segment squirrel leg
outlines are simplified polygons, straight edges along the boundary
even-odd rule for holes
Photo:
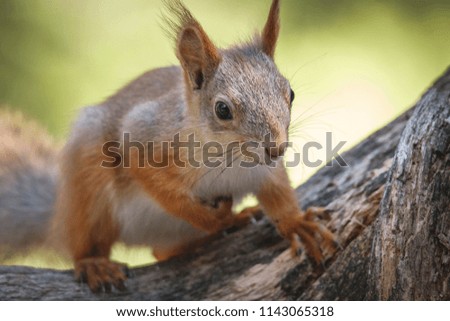
[[[75,276],[78,281],[85,282],[93,292],[99,292],[101,291],[110,292],[113,286],[121,291],[125,289],[124,283],[127,278],[127,270],[126,265],[111,261],[109,258],[112,246],[118,238],[118,231],[108,212],[98,217],[98,221],[85,220],[82,228],[76,225],[72,225],[72,232],[70,236],[70,246],[75,264]]]
[[[325,226],[315,220],[317,216],[322,215],[327,212],[321,208],[310,208],[304,212],[299,208],[294,189],[289,184],[288,177],[284,168],[282,167],[276,169],[276,175],[273,175],[272,179],[263,185],[258,195],[258,199],[265,212],[272,220],[276,226],[280,234],[291,242],[291,249],[294,256],[298,251],[302,244],[308,255],[314,259],[316,263],[321,263],[324,259],[324,249],[332,254],[337,244],[335,237]]]
[[[195,196],[192,192],[192,186],[187,182],[180,179],[185,175],[185,169],[170,167],[162,169],[154,168],[149,166],[144,168],[132,167],[131,170],[134,179],[141,184],[148,194],[163,208],[169,213],[188,222],[193,226],[203,231],[210,233],[215,233],[233,225],[232,198],[225,198],[215,206],[211,206]]]
[[[75,276],[78,281],[86,283],[93,293],[102,291],[110,292],[113,286],[121,291],[125,289],[124,283],[127,278],[127,270],[126,265],[111,261],[109,258],[112,246],[116,241],[118,234],[113,222],[109,219],[108,214],[104,215],[101,221],[98,221],[93,224],[84,224],[83,230],[77,229],[77,226],[72,225],[72,232],[70,236],[70,247],[74,260]]]
[[[154,257],[159,261],[164,261],[169,259],[173,257],[194,252],[194,251],[202,246],[207,244],[211,242],[218,237],[216,233],[212,235],[208,235],[203,237],[181,245],[171,248],[159,248],[155,247],[152,251]]]
[[[72,158],[71,171],[67,170],[58,195],[57,207],[54,224],[65,232],[63,236],[67,241],[67,245],[74,262],[75,276],[78,280],[86,283],[93,292],[106,291],[111,291],[112,287],[122,290],[125,288],[124,283],[127,277],[124,265],[109,260],[112,245],[119,239],[119,226],[112,215],[110,196],[104,188],[111,180],[111,172],[103,170],[98,165],[101,159],[88,153],[84,154],[82,149],[73,155],[69,154]]]
[[[89,226],[73,240],[74,236],[72,236],[71,248],[72,254],[74,258],[75,276],[78,281],[86,283],[93,293],[103,291],[110,292],[113,286],[119,290],[125,290],[125,285],[124,283],[127,278],[127,267],[123,264],[111,261],[109,258],[112,246],[116,240],[115,236],[116,232],[112,230],[113,226],[107,226],[111,222],[105,221]],[[108,229],[111,234],[108,234]]]
[[[235,220],[236,221],[235,225],[238,226],[242,226],[247,224],[254,220],[258,221],[259,220],[263,217],[263,209],[261,205],[258,205],[250,207],[244,209],[236,215]]]
[[[215,234],[208,235],[192,241],[169,249],[161,248],[153,248],[153,254],[155,258],[159,261],[163,261],[171,258],[177,256],[193,252],[198,248],[210,243],[218,238],[219,233],[213,233]],[[228,229],[225,230],[244,227],[250,223],[253,219],[259,220],[263,215],[262,209],[259,205],[242,210],[239,214],[233,215],[230,211],[229,216],[224,217],[227,219],[232,217],[232,222]],[[225,199],[218,201],[217,206],[230,206],[232,205],[227,203],[233,200],[230,199]]]
[[[124,281],[126,281],[128,272],[127,266],[123,264],[111,261],[106,257],[89,257],[75,261],[75,276],[78,281],[87,283],[92,292],[96,293],[103,290],[106,292],[111,292],[112,286],[121,291],[126,289]]]

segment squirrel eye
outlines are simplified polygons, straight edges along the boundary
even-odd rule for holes
[[[290,104],[292,105],[293,102],[295,98],[295,94],[293,90],[291,88],[290,90]]]
[[[218,101],[215,106],[215,112],[218,118],[222,120],[229,120],[233,119],[230,109],[227,105],[227,104],[221,101]]]

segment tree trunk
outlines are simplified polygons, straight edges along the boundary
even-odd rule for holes
[[[416,106],[414,112],[401,137],[389,175],[384,196],[380,206],[380,214],[375,226],[375,236],[370,265],[371,273],[370,278],[373,290],[371,295],[373,299],[414,300],[450,300],[450,261],[450,106],[450,78],[448,73],[436,83]]]
[[[128,291],[97,295],[91,293],[85,285],[74,282],[72,272],[36,269],[25,267],[0,267],[0,299],[76,300],[357,300],[377,299],[426,300],[449,300],[450,200],[450,69],[431,88],[416,106],[342,156],[350,166],[342,168],[336,164],[324,167],[298,189],[299,200],[303,207],[324,205],[331,212],[328,226],[338,237],[342,247],[320,267],[316,266],[303,254],[296,258],[291,257],[288,243],[279,236],[266,218],[239,230],[220,235],[208,245],[191,254],[153,265],[132,270],[133,275],[127,283]]]

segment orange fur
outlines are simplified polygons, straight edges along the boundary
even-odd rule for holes
[[[125,265],[111,261],[107,258],[101,257],[96,257],[92,258],[86,258],[75,262],[75,275],[77,280],[86,282],[93,292],[98,292],[102,290],[109,293],[112,289],[112,286],[120,290],[125,290],[126,272],[127,269]]]
[[[167,249],[153,248],[153,254],[158,261],[163,261],[169,259],[173,257],[192,252],[198,248],[215,240],[219,236],[216,234],[210,234],[212,235],[205,236],[185,244],[181,244],[168,250]],[[262,211],[260,206],[256,206],[245,209],[238,214],[232,216],[232,227],[241,227],[245,226],[250,223],[251,219],[260,219],[262,216]]]
[[[294,189],[289,184],[289,180],[284,168],[279,168],[274,177],[266,182],[257,196],[259,201],[266,213],[273,221],[281,235],[290,240],[293,253],[295,255],[299,245],[297,238],[298,235],[302,241],[306,251],[312,257],[319,263],[323,261],[323,255],[320,247],[321,243],[317,238],[318,236],[323,242],[323,246],[331,252],[334,248],[334,237],[332,233],[319,223],[314,221],[316,214],[320,214],[324,211],[320,209],[310,208],[304,213],[300,210]]]
[[[153,248],[152,252],[155,258],[159,261],[164,261],[169,259],[173,257],[193,252],[193,251],[201,246],[209,243],[216,239],[218,235],[210,235],[205,237],[204,237],[185,244],[181,244],[178,246],[168,249]]]
[[[177,45],[177,55],[192,86],[197,89],[201,88],[204,80],[212,76],[220,62],[221,58],[218,50],[199,23],[184,6],[180,1],[173,1],[168,4],[171,11],[177,17],[179,21],[175,22],[167,18],[169,26],[175,34]]]
[[[174,246],[168,238],[173,237],[171,215],[185,221],[187,239],[191,240],[204,232],[212,234],[236,224],[241,225],[247,223],[253,210],[249,210],[236,217],[232,212],[232,200],[227,198],[231,188],[246,193],[256,191],[246,185],[245,178],[229,175],[239,183],[222,181],[225,187],[214,191],[217,195],[194,194],[193,187],[208,169],[175,166],[173,153],[162,155],[157,149],[152,155],[158,163],[164,159],[170,165],[164,168],[151,166],[135,148],[124,152],[120,156],[131,160],[130,168],[102,169],[102,144],[108,141],[120,142],[124,131],[135,133],[145,146],[146,141],[169,141],[177,132],[194,133],[199,141],[215,140],[226,143],[235,138],[260,135],[259,129],[267,127],[276,135],[278,145],[287,138],[286,129],[289,123],[288,100],[275,98],[285,96],[290,87],[288,81],[279,74],[272,59],[260,54],[261,50],[273,58],[279,31],[279,0],[274,0],[264,30],[252,48],[235,49],[247,53],[241,57],[230,51],[227,66],[226,51],[219,51],[210,40],[200,25],[178,0],[173,0],[171,8],[180,20],[179,25],[172,25],[177,35],[177,55],[183,68],[163,68],[145,74],[100,105],[88,108],[64,152],[61,171],[63,177],[58,196],[56,216],[54,220],[55,229],[63,232],[74,260],[77,277],[85,281],[94,292],[100,289],[110,290],[111,285],[121,289],[126,278],[122,265],[109,261],[110,249],[128,227],[132,235],[140,226],[139,218],[158,218],[144,226],[144,234],[151,228],[157,229],[165,223],[170,226],[164,230],[162,241],[153,249],[156,257],[161,260],[183,253],[211,240],[209,236]],[[271,217],[281,234],[291,241],[293,251],[298,248],[297,235],[301,238],[308,253],[320,262],[323,258],[317,236],[326,242],[324,246],[331,247],[333,236],[327,229],[315,222],[313,212],[302,213],[284,168],[280,167],[266,178],[265,173],[258,176],[264,183],[257,196],[266,213]],[[226,123],[213,112],[214,97],[226,96],[228,86],[233,94],[246,90],[251,94],[261,79],[272,81],[256,95],[249,95],[240,107],[263,106],[266,111],[252,110],[239,120],[250,128],[244,133],[239,129],[248,127]],[[116,212],[111,198],[124,194],[130,186],[139,187],[147,193],[142,199],[130,200],[131,205],[141,206],[141,213]],[[250,53],[258,59],[245,70],[234,69],[235,58],[241,65]],[[201,198],[225,197],[217,206],[210,206]],[[238,89],[232,86],[238,72],[248,72],[250,77],[241,77]],[[215,86],[201,86],[221,74]],[[272,156],[277,157],[285,152],[281,146]],[[145,213],[154,209],[145,202],[155,203],[155,213]],[[218,66],[229,69],[215,72]],[[134,211],[135,207],[131,206],[126,210]],[[186,161],[188,155],[180,155]],[[124,229],[116,220],[123,223]]]
[[[66,172],[66,177],[59,189],[59,193],[57,201],[56,213],[53,223],[53,229],[64,234],[68,249],[75,263],[75,273],[78,278],[86,281],[92,291],[98,291],[103,284],[110,284],[109,280],[115,280],[111,283],[119,288],[122,281],[126,278],[118,266],[108,261],[112,246],[117,241],[119,234],[119,227],[112,217],[110,202],[104,189],[114,180],[113,172],[100,167],[103,158],[100,153],[102,149],[97,145],[91,146],[87,145],[68,153],[62,163],[62,170]]]
[[[185,220],[201,230],[211,233],[217,232],[231,225],[233,221],[232,202],[222,202],[216,210],[211,207],[203,204],[192,193],[192,182],[201,174],[201,170],[193,170],[190,168],[182,168],[174,166],[173,155],[167,155],[170,166],[163,168],[157,168],[150,166],[141,167],[137,166],[138,162],[137,153],[133,150],[131,173],[133,179],[141,184],[141,185],[153,199],[157,201],[168,213]]]
[[[274,57],[277,40],[279,35],[280,27],[280,0],[273,0],[267,21],[262,33],[262,43],[263,51],[268,55],[273,58]]]
[[[80,170],[72,176],[67,184],[70,185],[70,195],[64,195],[69,198],[65,203],[71,210],[71,214],[67,218],[68,244],[74,259],[77,260],[89,257],[109,257],[110,252],[112,245],[117,239],[119,234],[119,230],[111,215],[110,202],[103,189],[114,180],[112,171],[100,167],[102,159],[101,155],[96,154],[101,150],[100,147],[96,147],[91,151],[81,151],[77,156],[77,165]],[[92,154],[92,151],[98,152]]]

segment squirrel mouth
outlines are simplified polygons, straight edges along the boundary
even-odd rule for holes
[[[275,161],[277,161],[280,157],[280,155],[275,155],[271,154],[270,150],[267,147],[265,150],[265,153],[268,158],[269,159],[274,162]]]

